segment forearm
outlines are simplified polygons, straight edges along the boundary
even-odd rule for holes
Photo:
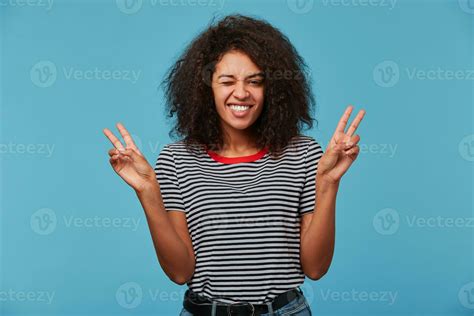
[[[152,185],[147,189],[140,192],[136,192],[145,213],[148,225],[159,262],[162,268],[168,277],[175,282],[181,284],[185,283],[194,273],[194,260],[176,231],[168,217],[167,212],[164,206],[158,182]]]
[[[318,279],[327,272],[331,263],[334,251],[335,237],[335,209],[336,199],[339,183],[316,179],[316,198],[315,209],[309,227],[301,238],[301,262],[302,268],[305,274],[313,276],[314,279]]]

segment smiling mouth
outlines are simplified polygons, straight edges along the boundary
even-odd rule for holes
[[[226,105],[226,106],[230,107],[234,106],[232,107],[240,107],[251,108],[255,105],[251,104],[241,104],[229,103],[227,104]]]

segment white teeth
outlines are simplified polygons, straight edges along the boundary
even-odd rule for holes
[[[246,106],[234,105],[230,104],[232,105],[229,105],[231,109],[238,111],[244,111],[250,108],[250,106]]]

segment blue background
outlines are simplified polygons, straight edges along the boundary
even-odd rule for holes
[[[316,0],[242,1],[228,0],[56,1],[49,7],[38,1],[0,0],[1,138],[0,315],[178,315],[186,285],[180,286],[169,280],[159,266],[141,205],[132,189],[115,174],[109,164],[107,152],[112,146],[101,130],[106,127],[119,134],[114,123],[124,123],[151,164],[165,144],[175,141],[167,136],[173,122],[165,118],[163,92],[157,88],[165,72],[186,45],[212,18],[232,13],[250,14],[267,20],[286,33],[311,68],[319,125],[304,133],[315,137],[325,147],[345,107],[350,104],[367,112],[359,129],[361,154],[342,181],[337,200],[335,253],[329,272],[319,281],[306,280],[302,287],[315,315],[474,315],[474,280],[473,167],[474,153],[473,98],[474,84],[473,65],[474,1],[461,1]],[[98,75],[86,78],[79,76],[92,69],[117,71],[117,78],[106,80]],[[456,79],[445,71],[459,72]],[[78,70],[76,77],[69,76],[71,70]],[[137,81],[129,76],[135,71]]]

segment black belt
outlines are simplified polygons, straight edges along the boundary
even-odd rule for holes
[[[228,315],[236,316],[257,316],[265,313],[269,313],[268,306],[265,304],[252,304],[249,302],[244,302],[224,303],[218,302],[216,305],[216,316],[230,316]],[[212,312],[212,301],[208,298],[194,292],[188,288],[185,293],[183,303],[184,308],[195,316],[211,316]],[[282,307],[295,298],[303,295],[299,288],[296,288],[280,294],[274,298],[271,304],[273,311]]]

